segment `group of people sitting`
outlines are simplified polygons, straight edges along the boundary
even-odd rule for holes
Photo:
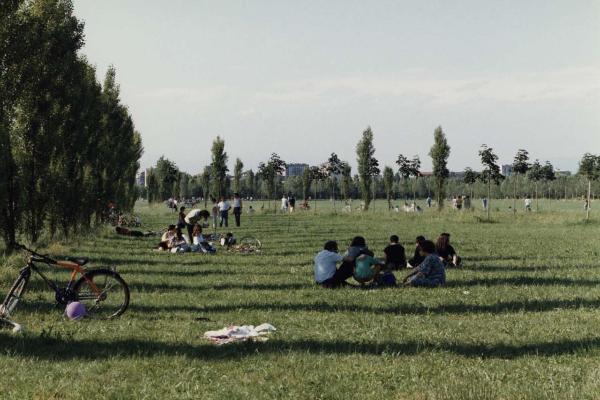
[[[161,235],[161,241],[158,243],[157,250],[163,250],[173,252],[171,253],[187,252],[215,253],[217,249],[208,241],[213,239],[211,235],[205,236],[202,233],[202,226],[197,223],[193,225],[191,233],[191,240],[183,233],[181,227],[174,225],[169,225],[167,231]]]
[[[460,266],[461,260],[454,249],[450,244],[450,233],[442,233],[435,244],[421,235],[416,238],[414,257],[407,261],[404,248],[400,243],[398,235],[391,235],[389,244],[383,251],[383,258],[375,258],[373,253],[367,246],[365,239],[360,236],[354,237],[344,256],[339,254],[337,241],[327,241],[323,249],[314,257],[314,276],[316,283],[326,288],[333,288],[350,285],[347,281],[351,276],[362,285],[369,283],[373,287],[383,287],[396,286],[396,278],[393,272],[403,268],[409,268],[413,270],[401,280],[404,285],[419,287],[437,287],[445,284],[446,280],[445,268]],[[337,263],[341,263],[338,269]]]

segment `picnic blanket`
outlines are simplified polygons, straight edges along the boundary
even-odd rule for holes
[[[272,324],[264,323],[258,326],[248,325],[237,326],[235,325],[223,328],[219,330],[205,332],[203,337],[218,345],[234,342],[239,342],[251,340],[252,341],[265,341],[269,339],[265,336],[272,332],[276,331],[276,329]]]

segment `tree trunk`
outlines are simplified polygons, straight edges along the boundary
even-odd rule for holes
[[[591,180],[588,180],[588,191],[587,198],[586,217],[586,221],[590,220],[589,219],[590,206],[591,198]]]
[[[316,214],[317,208],[317,202],[318,184],[318,180],[315,181],[314,204],[314,211]]]
[[[334,214],[336,211],[336,206],[335,189],[335,183],[332,179],[332,192],[333,202]]]
[[[514,178],[514,190],[513,209],[513,214],[516,215],[517,210],[516,210],[517,192],[517,176],[515,173]]]
[[[487,217],[488,221],[490,221],[490,217],[491,199],[491,179],[488,183],[488,190],[487,213]]]
[[[536,180],[535,184],[535,188],[536,206],[536,212],[539,212],[539,206],[538,189],[538,183]]]

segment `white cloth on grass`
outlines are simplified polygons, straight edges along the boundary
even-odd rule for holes
[[[208,331],[204,333],[204,337],[212,341],[216,344],[222,344],[239,341],[256,340],[262,341],[267,340],[264,336],[277,330],[272,324],[264,323],[258,326],[248,325],[226,327],[215,331]]]

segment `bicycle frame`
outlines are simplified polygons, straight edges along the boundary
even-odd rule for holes
[[[101,291],[92,280],[88,279],[85,275],[86,271],[83,267],[76,263],[68,261],[58,261],[54,264],[47,263],[47,260],[37,259],[33,257],[29,257],[27,264],[20,272],[20,275],[29,279],[31,275],[31,270],[35,271],[43,280],[49,288],[55,292],[57,301],[59,301],[59,296],[61,296],[72,289],[73,284],[77,281],[78,273],[82,276],[96,294],[100,295]],[[70,278],[65,288],[64,292],[54,281],[50,279],[43,273],[40,270],[35,264],[35,262],[41,262],[47,264],[48,266],[52,265],[57,267],[71,270]]]

